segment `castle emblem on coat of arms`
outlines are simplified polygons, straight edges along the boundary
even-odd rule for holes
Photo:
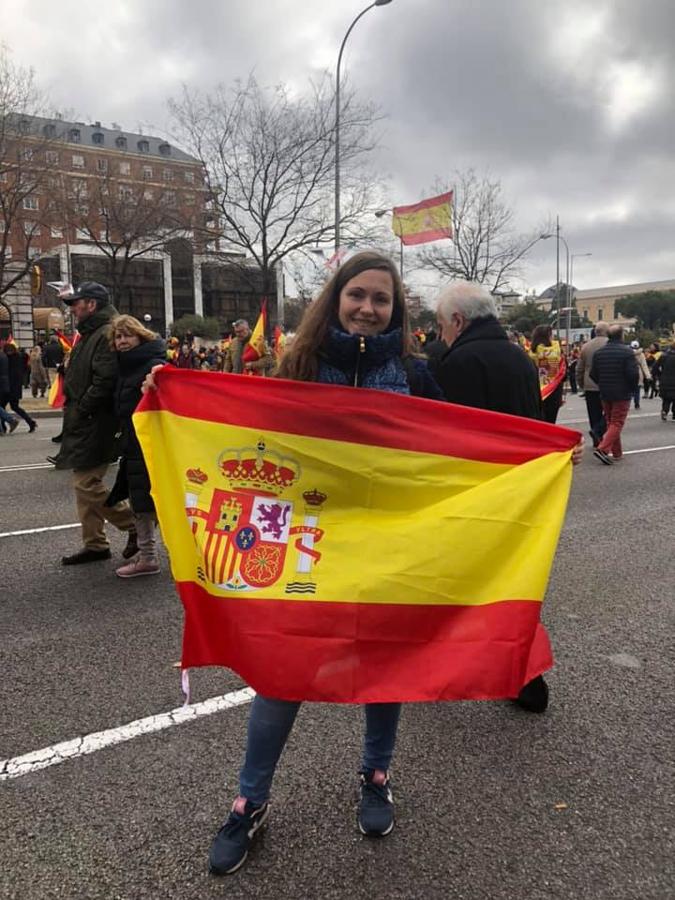
[[[294,573],[285,586],[285,593],[314,593],[316,586],[311,574],[322,556],[315,546],[324,535],[318,526],[320,510],[328,497],[316,489],[305,491],[302,495],[303,504],[283,497],[285,493],[295,488],[301,476],[300,466],[294,459],[269,450],[262,438],[256,446],[222,450],[217,461],[217,468],[227,487],[209,486],[209,476],[197,467],[186,470],[185,508],[201,561],[198,570],[201,580],[225,590],[252,591],[270,587],[280,580],[285,568],[289,549],[297,551]],[[292,525],[295,506],[303,506],[302,524]]]

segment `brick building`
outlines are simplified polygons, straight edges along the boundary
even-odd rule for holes
[[[210,208],[200,161],[161,138],[123,131],[120,127],[33,117],[16,121],[13,139],[17,144],[0,165],[0,189],[9,195],[16,184],[29,185],[16,196],[22,201],[6,222],[0,209],[0,232],[6,269],[11,274],[34,260],[42,271],[41,288],[31,297],[27,277],[3,296],[5,330],[12,329],[21,345],[33,343],[31,308],[57,305],[46,282],[96,280],[113,287],[115,305],[123,313],[152,316],[152,327],[163,334],[171,322],[187,313],[216,315],[225,331],[236,316],[256,317],[260,299],[256,269],[240,254],[220,253],[215,233],[217,218]],[[129,256],[122,273],[121,262],[111,263],[111,257],[121,258]],[[207,310],[204,306],[203,283],[207,283]],[[214,228],[212,241],[205,239],[209,228]]]

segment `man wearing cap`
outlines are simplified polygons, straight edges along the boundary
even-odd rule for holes
[[[73,565],[111,558],[110,546],[104,528],[105,518],[130,535],[122,557],[129,558],[137,552],[133,515],[128,503],[122,502],[113,507],[104,507],[109,492],[103,482],[108,466],[118,457],[117,442],[118,423],[113,409],[113,395],[118,375],[117,357],[108,344],[108,326],[118,312],[111,306],[108,290],[97,282],[83,282],[75,292],[60,294],[60,299],[69,305],[76,320],[80,338],[71,352],[64,378],[64,420],[61,447],[57,457],[51,459],[57,468],[73,469],[73,481],[79,518],[82,525],[83,550],[62,558],[62,565]]]

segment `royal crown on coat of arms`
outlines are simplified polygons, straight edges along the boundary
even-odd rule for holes
[[[264,441],[260,440],[256,446],[223,450],[218,459],[218,467],[233,489],[260,492],[268,494],[279,495],[296,481],[300,475],[300,466],[292,459],[267,449]]]

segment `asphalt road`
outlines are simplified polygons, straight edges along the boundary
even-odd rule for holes
[[[205,853],[235,793],[249,709],[245,704],[0,783],[0,898],[244,898],[396,898],[664,900],[675,896],[673,671],[675,579],[673,509],[675,422],[661,423],[655,399],[630,418],[625,433],[626,450],[667,449],[628,455],[620,465],[605,468],[588,453],[575,474],[572,496],[544,610],[558,661],[549,678],[552,702],[545,716],[529,716],[508,703],[409,704],[404,711],[393,773],[398,822],[390,838],[374,842],[360,837],[354,824],[362,713],[358,708],[308,704],[302,710],[275,781],[273,817],[243,871],[224,880],[208,876]],[[8,533],[76,522],[68,474],[37,467],[52,450],[59,420],[42,418],[37,432],[30,436],[22,425],[12,437],[0,438],[0,599],[0,664],[2,668],[0,759],[13,758],[64,741],[168,711],[181,704],[178,678],[182,617],[165,559],[161,577],[122,582],[108,563],[63,569],[59,557],[79,547],[77,528],[4,536]],[[193,701],[221,695],[243,686],[228,670],[193,672]],[[583,401],[571,397],[560,418],[586,431]],[[123,536],[111,534],[117,565]]]

